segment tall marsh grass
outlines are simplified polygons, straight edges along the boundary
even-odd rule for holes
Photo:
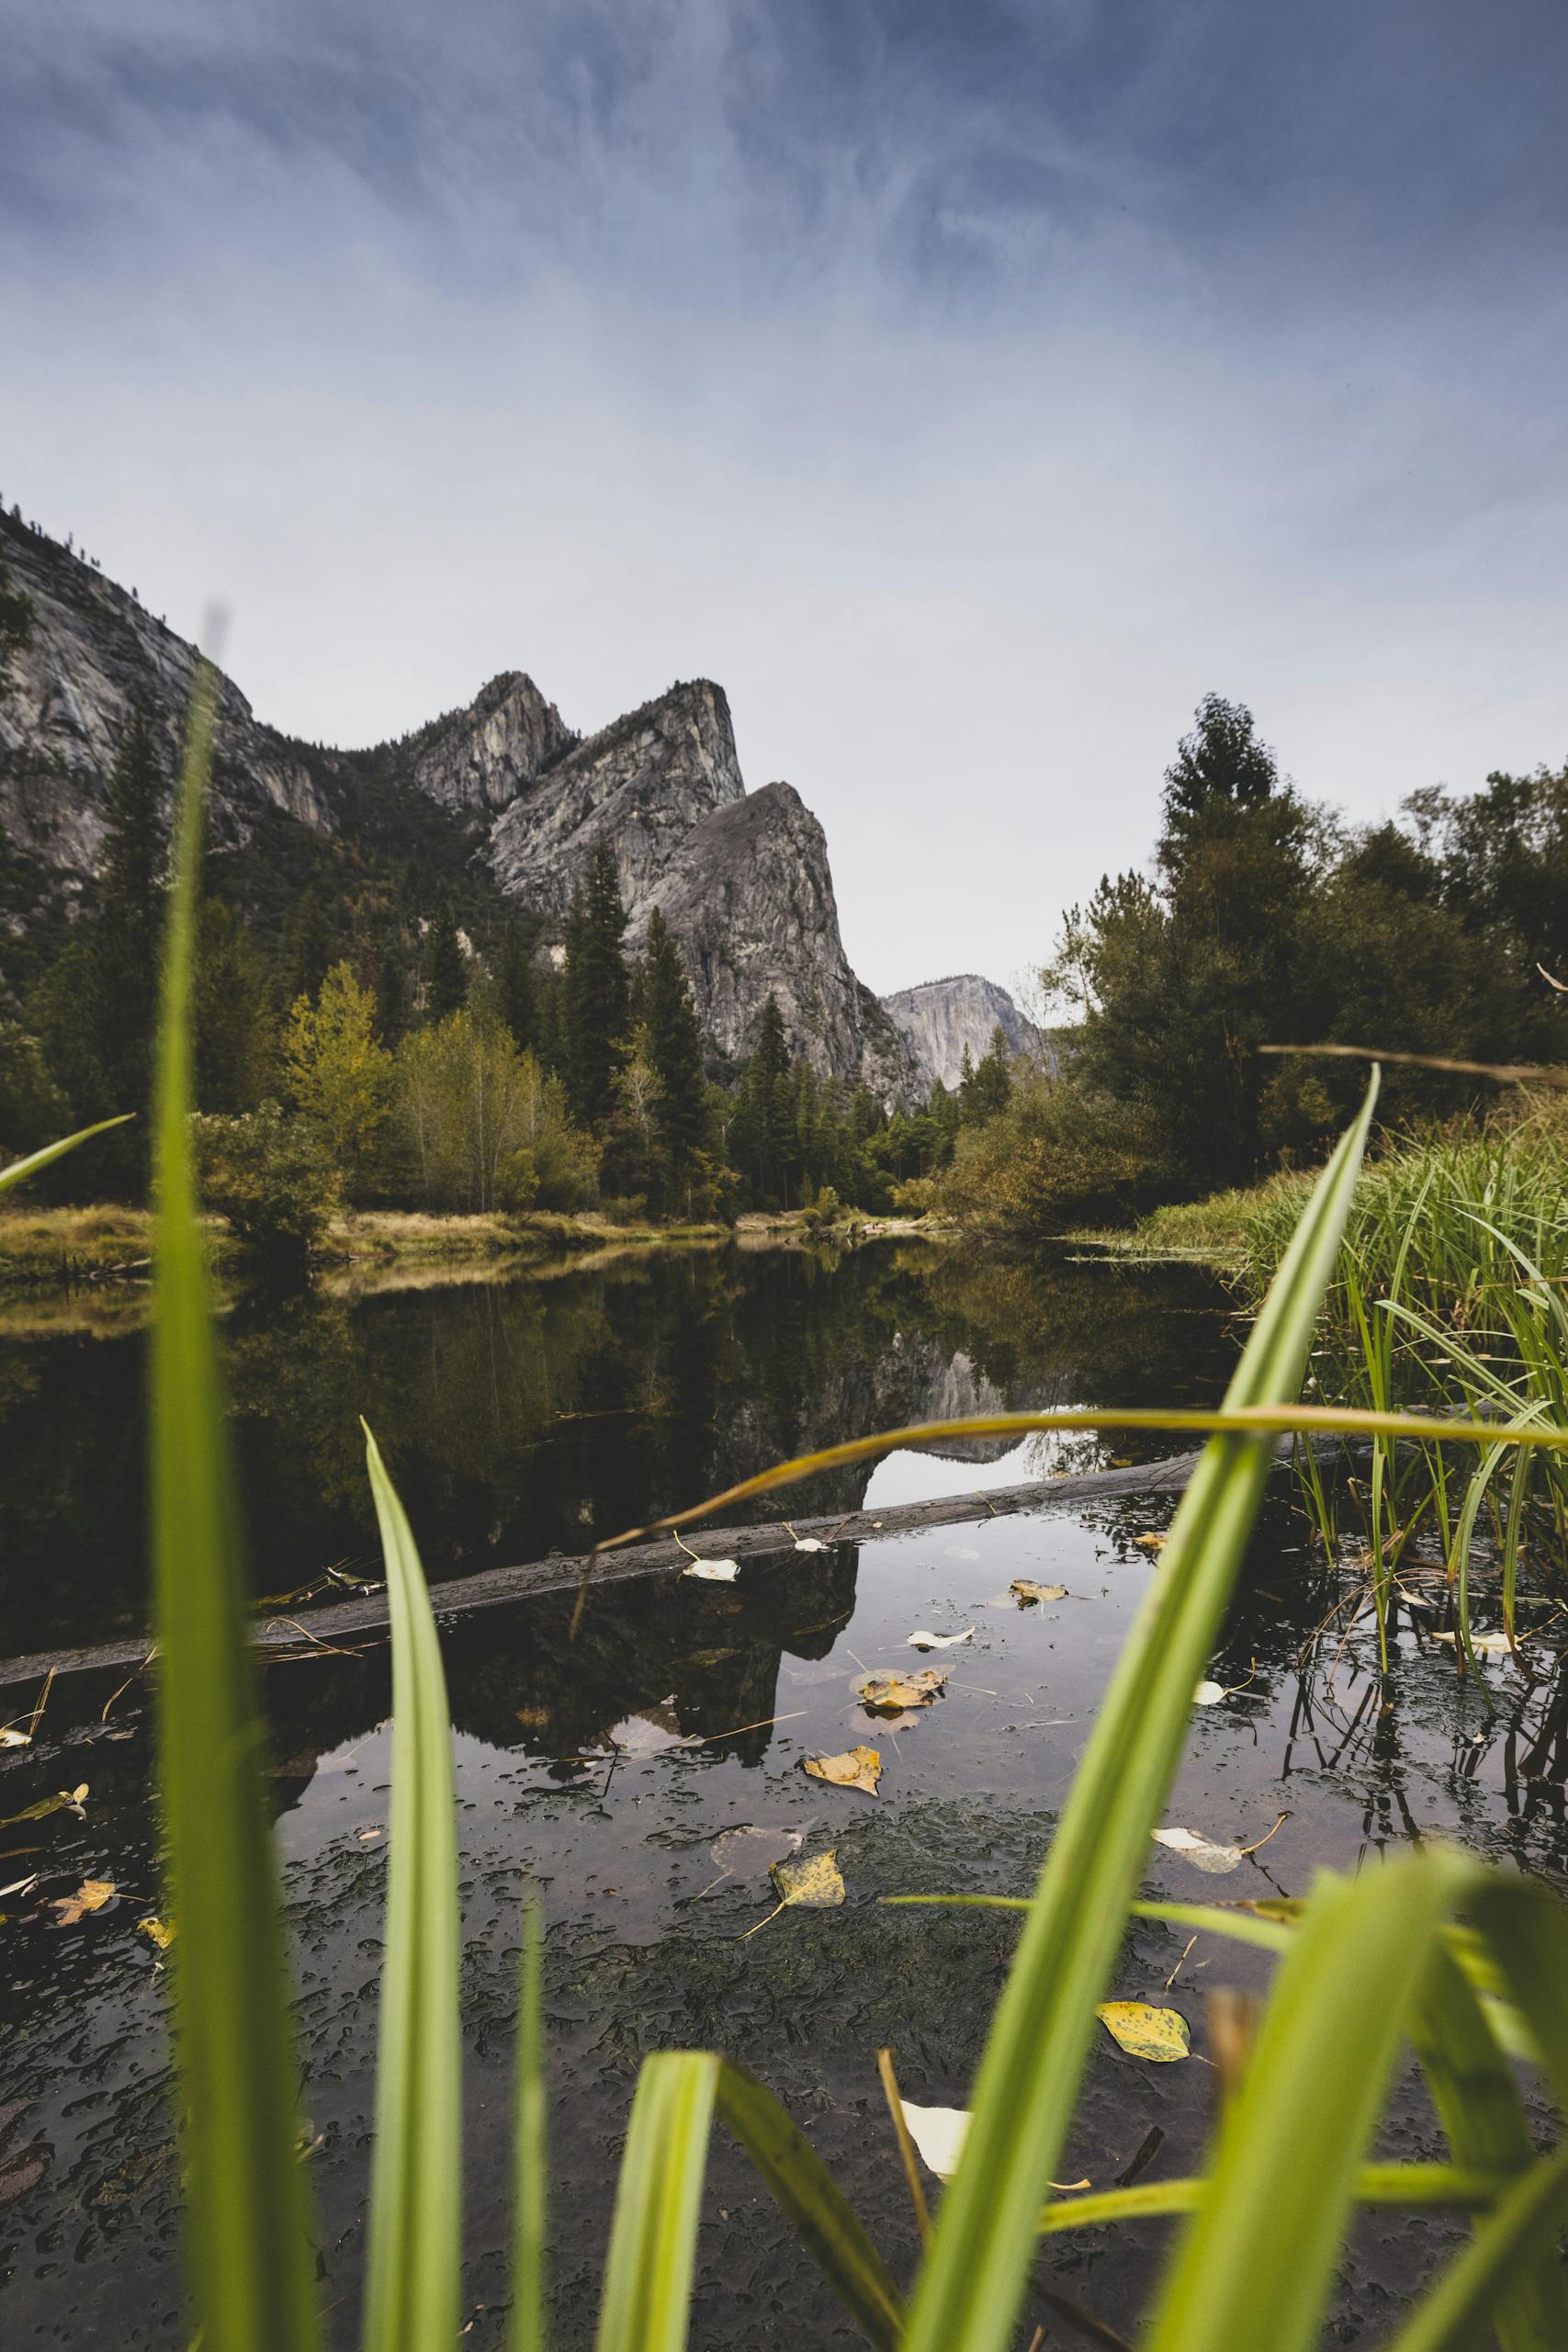
[[[686,2345],[708,2139],[716,2120],[738,2141],[863,2336],[890,2352],[1001,2352],[1020,2343],[1041,2233],[1168,2211],[1177,2228],[1143,2340],[1145,2352],[1305,2352],[1317,2339],[1348,2227],[1361,2199],[1457,2208],[1471,2216],[1466,2248],[1437,2271],[1390,2341],[1398,2352],[1501,2343],[1505,2352],[1562,2352],[1568,2322],[1557,2237],[1568,2211],[1568,2148],[1539,2155],[1506,2050],[1528,2049],[1561,2109],[1568,2105],[1568,1913],[1538,1888],[1435,1847],[1345,1879],[1324,1873],[1303,1906],[1140,1906],[1137,1889],[1185,1741],[1194,1686],[1211,1653],[1273,1460],[1275,1430],[1302,1420],[1294,1406],[1354,1201],[1371,1095],[1292,1228],[1221,1413],[1181,1419],[1214,1432],[1189,1485],[1047,1851],[975,2085],[968,2140],[912,2280],[897,2282],[826,2168],[775,2099],[714,2052],[663,2052],[642,2067],[621,2167],[599,2325],[599,2352],[679,2352]],[[165,986],[156,1139],[158,1265],[153,1451],[161,1787],[165,1823],[190,2318],[204,2352],[308,2352],[322,2332],[275,1877],[262,1793],[264,1728],[247,1653],[227,1442],[189,1159],[188,1017],[193,891],[212,701],[206,673],[192,718]],[[457,2103],[458,1918],[449,1732],[440,1649],[412,1530],[369,1434],[367,1463],[382,1532],[394,1623],[394,1783],[365,2339],[370,2352],[454,2352],[458,2323],[461,2165]],[[1195,2179],[1099,2197],[1092,2216],[1050,2201],[1095,2027],[1130,1910],[1146,1907],[1274,1951],[1280,1965],[1249,2064]],[[547,2334],[538,1929],[529,1925],[520,1996],[519,2184],[510,2346],[537,2352]],[[1424,2068],[1452,2163],[1375,2165],[1371,2155],[1389,2080],[1408,2049]],[[1468,1430],[1523,1449],[1568,1443],[1568,1422]],[[751,1492],[812,1473],[810,1458],[750,1482]],[[1082,1424],[1085,1416],[1037,1415],[1025,1425]]]

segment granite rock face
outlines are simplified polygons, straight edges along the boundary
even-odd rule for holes
[[[631,938],[639,940],[656,906],[682,943],[705,1035],[720,1054],[735,1060],[751,1050],[758,1018],[770,992],[778,1003],[791,1048],[821,1074],[864,1084],[878,1100],[891,1104],[912,1101],[919,1091],[909,1050],[874,995],[857,980],[844,954],[822,828],[790,785],[779,781],[716,808],[690,831],[662,879],[634,908]]]
[[[0,560],[34,605],[33,636],[11,662],[16,693],[0,706],[0,822],[10,841],[69,883],[92,875],[102,841],[104,797],[130,714],[139,705],[152,719],[173,776],[196,651],[146,610],[131,594],[62,548],[8,522],[0,533]],[[226,678],[222,681],[218,725],[221,753],[214,775],[213,803],[219,833],[243,827],[246,812],[266,804],[312,827],[333,830],[332,808],[299,748],[256,722],[243,695]]]
[[[490,837],[490,862],[502,889],[544,912],[560,912],[569,905],[599,841],[608,840],[615,856],[623,898],[634,915],[676,859],[692,830],[714,810],[744,798],[727,697],[719,686],[701,680],[683,684],[571,749],[502,810]]]
[[[502,811],[576,741],[529,676],[515,672],[501,673],[483,687],[471,706],[434,723],[411,741],[411,781],[430,797],[450,808]]]
[[[884,998],[881,1003],[914,1055],[928,1085],[937,1078],[951,1091],[959,1081],[964,1050],[976,1064],[988,1050],[994,1030],[999,1025],[1013,1055],[1049,1062],[1050,1057],[1040,1031],[1021,1013],[1009,992],[979,975],[966,974],[925,983]]]
[[[539,913],[555,934],[599,842],[612,846],[635,947],[659,903],[682,944],[716,1069],[748,1054],[766,996],[776,995],[793,1051],[847,1085],[863,1082],[889,1108],[921,1092],[915,1057],[876,1000],[855,978],[844,956],[822,829],[786,784],[747,796],[724,690],[706,679],[685,682],[585,740],[578,740],[528,675],[509,671],[490,681],[469,707],[368,752],[336,752],[294,741],[258,722],[236,685],[222,679],[212,794],[216,840],[243,842],[264,810],[350,841],[386,825],[396,837],[411,811],[434,804],[477,880]],[[17,693],[0,707],[0,828],[59,892],[78,891],[96,869],[109,777],[132,709],[150,716],[173,778],[196,650],[75,553],[0,513],[0,561],[34,605],[33,638],[13,662]]]

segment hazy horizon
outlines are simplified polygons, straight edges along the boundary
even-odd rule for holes
[[[342,745],[397,736],[520,668],[586,733],[685,675],[725,685],[748,786],[787,777],[825,824],[851,960],[879,993],[970,969],[1011,986],[1049,952],[1062,907],[1150,850],[1163,769],[1205,690],[1243,698],[1303,791],[1368,819],[1427,783],[1460,788],[1568,754],[1564,234],[1568,183],[1559,128],[1568,19],[1525,0],[1262,13],[1212,0],[1167,17],[1139,6],[654,0],[447,10],[146,0],[132,28],[107,0],[60,16],[0,0],[10,71],[0,95],[0,290],[9,362],[0,391],[0,489],[55,533],[71,533],[185,636],[215,595],[231,615],[225,664],[265,721]]]

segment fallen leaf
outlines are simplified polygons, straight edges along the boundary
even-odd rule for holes
[[[930,1706],[942,1692],[948,1676],[942,1670],[928,1668],[906,1675],[895,1673],[872,1673],[862,1676],[853,1686],[856,1695],[868,1709],[896,1711],[907,1708]]]
[[[807,1907],[830,1907],[845,1902],[845,1883],[836,1863],[836,1849],[831,1849],[800,1861],[782,1860],[772,1865],[770,1875],[784,1905],[799,1905]]]
[[[973,1640],[976,1628],[972,1624],[955,1634],[939,1634],[924,1630],[917,1630],[907,1637],[908,1645],[923,1650],[952,1647]]]
[[[0,1728],[0,1747],[14,1747],[30,1744],[32,1734],[17,1730],[10,1726]]]
[[[1194,1704],[1205,1706],[1216,1704],[1227,1695],[1225,1688],[1212,1680],[1204,1679],[1196,1684],[1193,1695]]]
[[[1190,2034],[1186,2020],[1178,2010],[1132,2001],[1100,2004],[1096,2012],[1120,2047],[1130,2054],[1152,2063],[1172,2063],[1187,2058],[1190,2050]]]
[[[971,2111],[944,2107],[927,2107],[900,2098],[899,2102],[909,2136],[929,2169],[940,2178],[948,2180],[958,2166],[971,2120]],[[1085,2190],[1092,2185],[1087,2178],[1069,2184],[1049,2182],[1054,2190]]]
[[[1510,1655],[1514,1646],[1505,1633],[1498,1632],[1472,1635],[1471,1646],[1478,1656],[1500,1657]],[[1429,1636],[1434,1642],[1453,1645],[1458,1637],[1454,1633],[1435,1632]]]
[[[1030,1578],[1019,1578],[1012,1581],[1010,1589],[1021,1607],[1054,1601],[1067,1597],[1067,1589],[1060,1585],[1041,1583]]]
[[[846,1752],[831,1756],[810,1757],[804,1759],[804,1769],[808,1775],[835,1785],[856,1788],[875,1796],[882,1766],[881,1755],[874,1747],[858,1744]]]
[[[1163,1548],[1168,1539],[1165,1532],[1150,1532],[1136,1536],[1134,1540],[1141,1547],[1156,1552]]]
[[[73,1810],[79,1818],[84,1816],[83,1803],[88,1792],[88,1784],[81,1783],[71,1792],[62,1792],[40,1800],[15,1815],[0,1818],[0,1826],[44,1818],[61,1810]]]
[[[793,1538],[794,1549],[798,1553],[814,1554],[825,1552],[829,1547],[822,1540],[811,1536],[804,1537],[795,1536],[793,1530],[789,1530]]]
[[[20,1894],[28,1894],[38,1885],[39,1874],[36,1871],[4,1886],[0,1886],[0,1898]]]
[[[113,1883],[85,1880],[73,1896],[54,1899],[50,1905],[59,1924],[73,1924],[87,1915],[98,1911],[116,1895],[117,1890]]]
[[[175,1939],[175,1928],[154,1917],[150,1917],[137,1922],[137,1931],[146,1935],[159,1951],[166,1951]]]
[[[652,1755],[692,1744],[689,1736],[682,1734],[673,1711],[673,1693],[671,1698],[647,1709],[637,1712],[612,1727],[607,1736],[608,1745],[625,1754],[632,1756]]]
[[[726,1558],[714,1560],[697,1560],[682,1571],[682,1577],[702,1580],[734,1582],[738,1574],[738,1562]]]
[[[1180,1853],[1199,1869],[1209,1874],[1223,1874],[1235,1869],[1245,1855],[1244,1849],[1229,1844],[1218,1844],[1183,1827],[1156,1829],[1153,1838],[1170,1849]]]

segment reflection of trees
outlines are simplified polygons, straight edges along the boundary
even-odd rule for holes
[[[335,1561],[375,1572],[378,1554],[356,1417],[369,1419],[398,1476],[433,1579],[566,1551],[695,1500],[791,1454],[911,1421],[998,1408],[1213,1394],[1231,1349],[1211,1282],[1190,1270],[1011,1264],[926,1249],[852,1250],[834,1261],[799,1251],[655,1253],[532,1278],[348,1296],[250,1297],[225,1317],[224,1339],[256,1589],[288,1591]],[[28,1379],[0,1390],[0,1440],[28,1473],[0,1494],[0,1556],[15,1646],[36,1645],[53,1633],[79,1641],[141,1620],[144,1606],[141,1402],[143,1340],[61,1340],[28,1351]],[[871,1471],[863,1464],[791,1490],[785,1510],[849,1510],[862,1500]],[[750,1515],[771,1518],[781,1506],[768,1498]]]

